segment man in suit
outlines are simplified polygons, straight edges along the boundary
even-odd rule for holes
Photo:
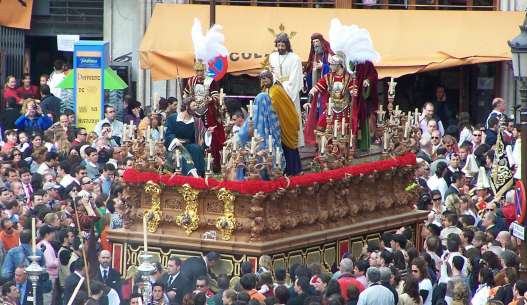
[[[192,287],[188,287],[188,282],[180,271],[181,269],[182,262],[180,258],[176,256],[171,256],[168,261],[168,265],[167,272],[163,274],[161,278],[161,282],[165,287],[166,293],[169,299],[170,305],[178,305],[182,303],[182,299],[186,292],[190,291]]]
[[[121,299],[121,286],[122,286],[120,273],[114,269],[110,267],[111,259],[111,253],[106,250],[102,250],[99,255],[98,261],[99,261],[97,272],[93,278],[100,281],[117,292]]]
[[[28,277],[24,267],[20,266],[15,269],[14,276],[15,283],[20,293],[19,304],[22,305],[33,305],[35,297],[33,294],[32,283]],[[51,283],[48,276],[44,274],[40,276],[39,281],[36,292],[36,305],[43,305],[43,293],[51,292]]]
[[[198,277],[203,276],[215,277],[210,272],[211,268],[213,268],[216,263],[220,258],[219,254],[215,252],[210,252],[206,255],[201,257],[192,257],[187,259],[182,265],[181,269],[181,273],[187,278],[189,283],[195,284]]]
[[[458,172],[453,172],[451,178],[452,182],[449,187],[445,193],[445,200],[446,202],[446,198],[450,195],[453,195],[460,196],[460,191],[464,184],[465,176],[465,174],[461,171],[456,171]]]
[[[86,270],[84,262],[82,258],[78,258],[72,265],[73,272],[66,278],[65,282],[63,302],[63,305],[67,304],[80,280],[85,278],[86,274]],[[84,281],[80,289],[87,293],[86,286],[86,281]]]

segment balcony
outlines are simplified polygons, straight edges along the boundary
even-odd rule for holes
[[[318,0],[228,0],[217,0],[216,3],[224,5],[259,6],[294,7],[304,7],[311,8],[315,7],[326,8],[343,8],[366,9],[405,9],[428,10],[481,10],[490,11],[499,9],[499,0]],[[210,4],[210,0],[189,0],[188,3],[193,4]]]

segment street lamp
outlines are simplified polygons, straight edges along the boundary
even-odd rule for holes
[[[521,138],[521,168],[519,169],[521,172],[521,180],[526,187],[527,183],[527,15],[522,26],[521,24],[520,27],[521,33],[517,36],[508,42],[511,49],[514,77],[519,81],[521,105],[520,112]],[[523,268],[527,268],[527,241],[524,240],[522,244],[522,251],[521,255]],[[525,226],[522,222],[521,226]]]
[[[140,274],[143,281],[143,288],[142,293],[144,304],[149,304],[152,297],[152,287],[150,281],[150,275],[154,272],[156,268],[154,266],[151,262],[154,257],[146,251],[141,255],[139,256],[142,260],[140,265],[139,265],[137,270]]]
[[[34,255],[27,257],[32,261],[31,264],[26,267],[25,270],[32,284],[33,298],[33,304],[36,305],[37,303],[37,294],[36,292],[39,279],[39,276],[45,272],[45,269],[39,265],[38,260],[39,262],[40,258],[36,253],[32,254]]]

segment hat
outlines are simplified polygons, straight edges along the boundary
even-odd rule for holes
[[[57,190],[61,188],[62,187],[58,184],[52,182],[48,182],[43,185],[43,190],[46,191],[50,190],[51,189],[57,189]]]
[[[476,186],[475,187],[476,190],[479,190],[491,188],[491,184],[484,167],[479,167],[479,169]]]
[[[464,174],[465,172],[466,177],[475,177],[478,172],[478,166],[474,155],[470,154],[467,157],[466,163],[462,170],[461,170]]]

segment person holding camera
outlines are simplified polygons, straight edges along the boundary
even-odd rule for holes
[[[31,134],[35,132],[41,133],[49,128],[53,123],[52,119],[48,116],[44,116],[40,107],[34,100],[29,100],[27,103],[27,110],[25,114],[20,116],[15,122],[16,127],[21,131]]]

